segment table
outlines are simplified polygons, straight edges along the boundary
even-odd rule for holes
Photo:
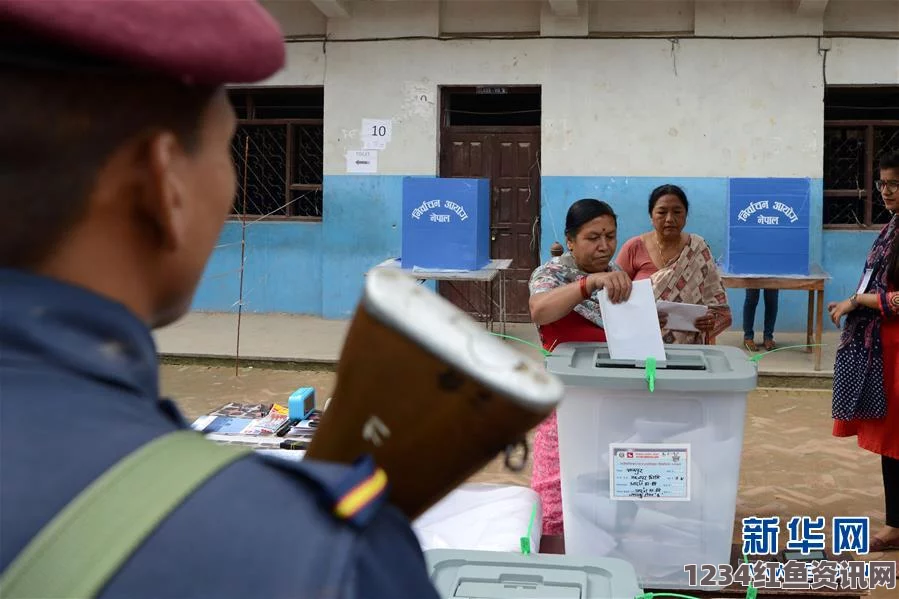
[[[726,288],[791,290],[808,291],[807,320],[807,344],[814,347],[805,348],[807,352],[815,351],[815,371],[821,371],[822,344],[824,309],[824,294],[825,284],[831,277],[818,266],[813,264],[809,275],[739,275],[722,272],[721,277]]]
[[[464,271],[454,270],[439,270],[403,269],[399,258],[391,258],[379,264],[373,268],[397,268],[416,278],[420,283],[427,280],[442,281],[451,285],[455,282],[481,282],[487,285],[488,304],[492,307],[485,316],[488,330],[493,330],[493,288],[494,280],[501,271],[510,268],[512,259],[494,259],[481,269]],[[503,334],[506,334],[506,301],[505,276],[499,276],[499,322]]]
[[[799,590],[758,588],[758,597],[764,599],[826,598],[831,599],[858,599],[869,594],[868,590],[838,589],[797,589]],[[644,592],[673,592],[693,596],[699,599],[745,599],[748,588],[736,583],[720,590],[712,591],[693,589],[674,591],[663,589],[644,589]],[[544,535],[541,539],[539,553],[556,554],[565,554],[564,538],[560,535]],[[731,554],[731,565],[736,568],[742,560],[741,549],[739,545],[733,544]],[[844,556],[833,556],[830,552],[826,551],[827,560],[840,561],[847,561]]]

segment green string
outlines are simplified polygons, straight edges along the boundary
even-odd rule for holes
[[[526,340],[516,337],[508,335],[491,332],[489,334],[502,338],[519,342],[529,346],[541,352],[545,356],[552,355],[549,351],[540,346]]]
[[[761,352],[750,357],[750,361],[758,362],[764,357],[770,354],[780,351],[790,349],[797,349],[811,347],[826,347],[828,344],[811,344],[807,345],[796,345],[780,347],[766,352]]]
[[[798,349],[816,347],[826,347],[828,344],[808,344],[806,345],[795,345],[780,347],[769,351],[757,353],[749,358],[750,361],[757,363],[764,357],[776,352],[789,349]],[[552,355],[552,352],[534,343],[514,336],[492,332],[489,332],[491,335],[521,343],[526,345],[540,352],[544,357]],[[647,380],[649,384],[650,392],[654,391],[655,365],[655,360],[653,359],[652,373],[650,374],[649,358],[647,361]]]
[[[638,596],[636,599],[653,599],[657,597],[669,597],[683,599],[700,599],[695,596],[669,592],[647,592],[649,593],[644,593]]]
[[[531,554],[531,541],[534,523],[535,523],[537,512],[537,503],[535,502],[533,507],[528,526],[526,536],[520,537],[521,554]]]
[[[658,597],[668,597],[680,599],[700,599],[694,596],[668,592],[646,592],[636,597],[635,599],[654,599]],[[753,585],[750,581],[746,595],[747,599],[756,599],[758,590]],[[743,558],[744,563],[748,564],[749,562],[745,552]]]

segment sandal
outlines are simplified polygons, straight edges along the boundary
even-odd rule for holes
[[[773,339],[765,339],[763,345],[766,351],[771,351],[775,349],[776,345]]]
[[[745,339],[744,342],[744,347],[747,351],[752,352],[758,352],[758,348],[752,339]]]
[[[887,541],[877,537],[873,537],[869,544],[869,552],[899,551],[899,539]]]

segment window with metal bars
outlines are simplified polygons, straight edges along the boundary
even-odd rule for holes
[[[322,216],[323,164],[323,88],[305,88],[230,89],[229,96],[238,118],[237,130],[232,142],[232,151],[235,163],[238,184],[233,210],[234,215],[249,215],[259,218],[275,219],[284,218],[320,220]]]
[[[874,184],[878,174],[877,164],[881,156],[899,150],[899,87],[891,86],[860,87],[856,86],[834,86],[826,88],[825,97],[824,148],[824,190],[823,221],[825,228],[838,229],[880,228],[890,217]]]

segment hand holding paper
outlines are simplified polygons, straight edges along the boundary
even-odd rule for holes
[[[607,297],[613,303],[617,303],[625,301],[629,298],[632,287],[632,282],[629,276],[622,271],[612,271],[614,272],[596,273],[589,275],[592,284],[595,289],[605,291]]]
[[[697,319],[704,317],[708,314],[708,307],[700,305],[680,303],[676,302],[658,301],[656,304],[659,312],[666,314],[666,324],[664,325],[667,329],[675,331],[699,331],[695,323]]]

